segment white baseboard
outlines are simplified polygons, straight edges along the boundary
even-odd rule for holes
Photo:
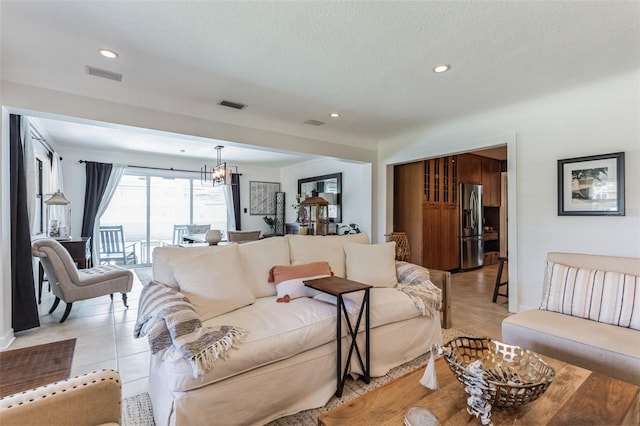
[[[14,332],[13,334],[13,329],[9,329],[0,339],[0,350],[4,350],[8,349],[8,348],[15,339]]]
[[[518,308],[519,309],[518,312],[523,312],[525,311],[538,309],[538,306],[537,306],[519,305]]]

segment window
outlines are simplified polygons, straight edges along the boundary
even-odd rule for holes
[[[138,263],[146,264],[151,263],[151,252],[155,247],[180,243],[174,240],[174,230],[176,226],[191,224],[210,225],[211,229],[219,229],[226,233],[227,225],[227,210],[223,186],[213,187],[210,182],[202,183],[199,177],[186,177],[168,172],[164,173],[126,170],[107,209],[100,220],[100,225],[123,225],[125,245],[134,244]]]

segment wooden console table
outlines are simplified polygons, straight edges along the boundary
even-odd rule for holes
[[[59,240],[57,241],[68,251],[75,263],[77,263],[79,269],[84,269],[92,267],[90,237],[83,237],[79,239]],[[41,304],[42,289],[44,276],[44,272],[41,262],[39,265],[39,283],[38,304]]]
[[[349,369],[351,356],[354,350],[363,372],[363,379],[366,383],[370,383],[370,310],[369,297],[371,285],[368,285],[335,276],[303,281],[306,286],[333,296],[337,298],[336,338],[337,344],[336,370],[337,376],[337,389],[335,395],[341,397],[345,381],[349,373]],[[343,295],[349,293],[363,290],[365,293],[354,328],[352,325],[344,302]],[[344,316],[348,327],[348,331],[351,341],[344,371],[342,371],[342,311],[344,311]],[[365,314],[365,361],[363,362],[361,353],[356,340],[363,313]]]

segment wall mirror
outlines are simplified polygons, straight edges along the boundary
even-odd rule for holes
[[[312,196],[312,192],[317,192],[317,195],[323,198],[329,202],[328,211],[330,222],[337,223],[342,223],[341,204],[342,173],[335,173],[319,176],[306,178],[298,180],[298,192],[303,199]]]

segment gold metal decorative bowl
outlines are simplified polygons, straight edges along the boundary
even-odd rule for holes
[[[529,350],[516,346],[508,345],[499,341],[487,338],[458,337],[445,344],[442,348],[445,360],[458,380],[466,386],[478,386],[478,375],[473,375],[469,370],[468,366],[478,359],[482,364],[480,369],[483,382],[480,386],[483,398],[494,407],[519,407],[535,400],[543,394],[555,376],[555,370],[550,366],[537,354]]]

